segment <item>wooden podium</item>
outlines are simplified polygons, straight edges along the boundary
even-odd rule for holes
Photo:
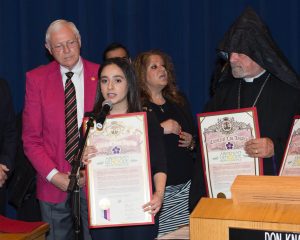
[[[44,223],[44,224],[40,226],[32,231],[28,233],[0,233],[0,240],[45,240],[46,238],[46,234],[49,229],[49,225],[46,223]]]
[[[263,240],[276,239],[287,240],[300,239],[300,201],[296,204],[289,204],[269,202],[249,202],[245,201],[237,203],[230,199],[202,198],[190,216],[190,240],[234,240],[239,239],[244,240],[249,239],[256,240],[265,239]],[[270,185],[265,190],[265,200],[270,190]],[[249,238],[245,237],[247,234],[255,237]],[[271,187],[276,189],[276,183]],[[234,237],[237,233],[241,237]],[[274,177],[277,182],[279,177]],[[252,186],[251,191],[256,187]],[[258,178],[261,176],[252,176]],[[243,176],[240,180],[244,180]],[[273,181],[269,183],[271,184],[275,182]],[[300,184],[300,177],[298,181]],[[260,196],[263,195],[261,191]]]

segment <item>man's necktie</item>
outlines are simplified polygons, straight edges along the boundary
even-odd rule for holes
[[[66,143],[65,156],[66,160],[70,162],[70,163],[74,160],[74,156],[77,152],[79,139],[78,122],[77,117],[77,113],[76,92],[75,87],[71,79],[74,73],[72,72],[67,72],[66,74],[67,78],[65,86],[65,115],[66,137]]]

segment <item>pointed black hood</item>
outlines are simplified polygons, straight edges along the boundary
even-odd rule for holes
[[[290,85],[300,89],[300,81],[298,76],[291,66],[288,61],[274,41],[266,25],[262,21],[252,8],[248,7],[236,21],[232,25],[225,35],[219,46],[218,50],[224,55],[224,54],[228,56],[231,52],[242,53],[248,56],[263,68],[270,72],[278,78]],[[224,71],[223,74],[227,74],[231,71]],[[224,75],[220,79],[227,79]]]

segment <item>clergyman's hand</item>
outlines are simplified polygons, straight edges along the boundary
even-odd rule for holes
[[[273,156],[274,154],[274,146],[273,141],[269,138],[258,138],[256,139],[252,139],[246,142],[245,145],[245,150],[247,154],[251,157],[262,158],[268,158]]]

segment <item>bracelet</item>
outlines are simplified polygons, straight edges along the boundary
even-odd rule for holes
[[[190,144],[187,148],[188,150],[193,151],[195,147],[195,141],[193,137],[192,140]]]

